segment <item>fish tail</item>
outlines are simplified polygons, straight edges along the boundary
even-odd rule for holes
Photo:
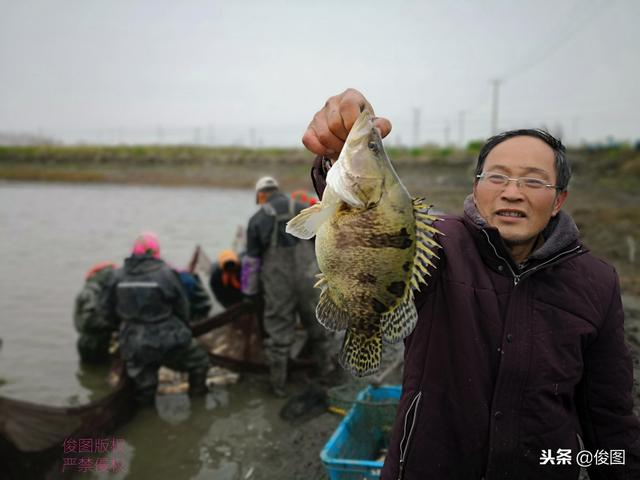
[[[353,326],[346,330],[341,351],[339,356],[339,360],[342,366],[356,376],[360,377],[372,374],[379,369],[381,358],[381,350],[382,336],[379,330],[373,333],[369,331],[360,329]],[[368,325],[373,327],[373,324]]]

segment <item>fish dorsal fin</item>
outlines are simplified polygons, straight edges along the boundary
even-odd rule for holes
[[[401,303],[396,308],[385,313],[381,317],[381,327],[383,340],[387,343],[396,343],[409,335],[415,327],[418,317],[416,308],[413,299],[413,294],[410,288],[409,288],[405,297]]]
[[[443,234],[432,225],[439,218],[429,214],[430,206],[426,204],[422,198],[413,198],[413,205],[416,224],[416,251],[413,272],[411,280],[411,285],[414,290],[420,290],[420,283],[427,284],[425,276],[430,276],[429,268],[435,268],[432,258],[439,258],[435,251],[441,247],[434,238],[436,234]]]
[[[327,287],[327,281],[324,275],[325,274],[320,273],[316,275],[317,281],[315,285],[314,283],[314,288],[321,288],[323,292]]]
[[[381,316],[382,335],[385,342],[392,343],[398,342],[409,335],[415,327],[418,315],[414,302],[413,290],[419,290],[420,283],[426,284],[425,276],[430,275],[428,267],[435,268],[432,258],[437,258],[435,251],[440,246],[433,237],[440,232],[432,225],[438,218],[429,214],[430,206],[425,204],[423,199],[417,198],[412,200],[416,225],[416,249],[412,275],[410,282],[399,305]]]
[[[316,307],[316,316],[319,323],[329,330],[334,331],[340,331],[346,329],[350,322],[351,318],[348,313],[347,313],[335,304],[335,302],[331,299],[328,289],[327,291],[326,281],[322,275],[316,285],[316,286],[322,289],[319,301]]]
[[[355,322],[355,324],[349,327],[346,332],[339,357],[340,364],[354,375],[360,377],[372,374],[376,372],[380,365],[382,349],[382,344],[380,330],[371,332],[374,325],[367,322]]]

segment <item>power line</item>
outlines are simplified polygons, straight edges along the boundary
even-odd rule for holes
[[[587,9],[586,17],[582,19],[579,18],[579,12],[585,12],[585,2],[582,0],[577,0],[568,15],[562,15],[563,20],[567,18],[573,21],[573,26],[565,29],[566,23],[561,23],[564,33],[556,40],[551,42],[535,51],[531,52],[522,58],[528,59],[521,64],[515,66],[511,70],[499,77],[503,81],[514,77],[523,73],[551,56],[562,47],[581,30],[603,10],[615,2],[609,0],[605,0],[599,3],[597,2],[591,4],[592,8],[590,13]]]
[[[525,72],[551,56],[562,47],[600,13],[614,2],[610,1],[595,2],[591,4],[591,10],[585,10],[583,0],[576,0],[568,15],[562,15],[563,20],[569,18],[572,23],[567,29],[567,22],[563,21],[562,26],[564,34],[539,48],[523,56],[526,60],[512,68],[498,77],[491,80],[492,88],[491,121],[491,135],[498,133],[499,97],[499,87],[505,80],[513,78]],[[464,112],[471,113],[486,102],[485,95],[470,107],[464,108]]]
[[[491,134],[495,136],[498,132],[498,117],[499,95],[499,89],[501,81],[499,79],[495,79],[491,81],[493,86],[492,105],[491,126]]]

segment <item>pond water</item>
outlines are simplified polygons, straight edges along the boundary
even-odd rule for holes
[[[72,320],[74,297],[82,286],[85,272],[98,261],[109,260],[119,263],[127,256],[137,233],[147,230],[156,232],[160,238],[162,256],[171,264],[180,267],[186,266],[196,245],[200,244],[211,258],[220,250],[231,246],[237,226],[245,224],[256,208],[251,190],[30,183],[0,183],[0,263],[4,272],[0,277],[0,336],[3,342],[0,352],[0,395],[53,405],[72,405],[86,402],[107,392],[105,368],[81,368],[75,346],[76,336]],[[217,388],[203,398],[191,400],[185,395],[158,396],[157,408],[140,411],[133,420],[113,434],[124,441],[122,459],[125,471],[108,478],[200,479],[277,478],[293,452],[285,452],[274,438],[288,436],[291,427],[278,418],[277,413],[283,402],[264,396],[264,380],[248,378],[229,388]],[[105,477],[82,472],[77,478]]]

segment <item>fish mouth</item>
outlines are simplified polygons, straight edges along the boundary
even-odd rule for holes
[[[502,218],[516,219],[521,218],[528,218],[525,212],[521,210],[515,209],[500,209],[495,211],[495,215]]]

